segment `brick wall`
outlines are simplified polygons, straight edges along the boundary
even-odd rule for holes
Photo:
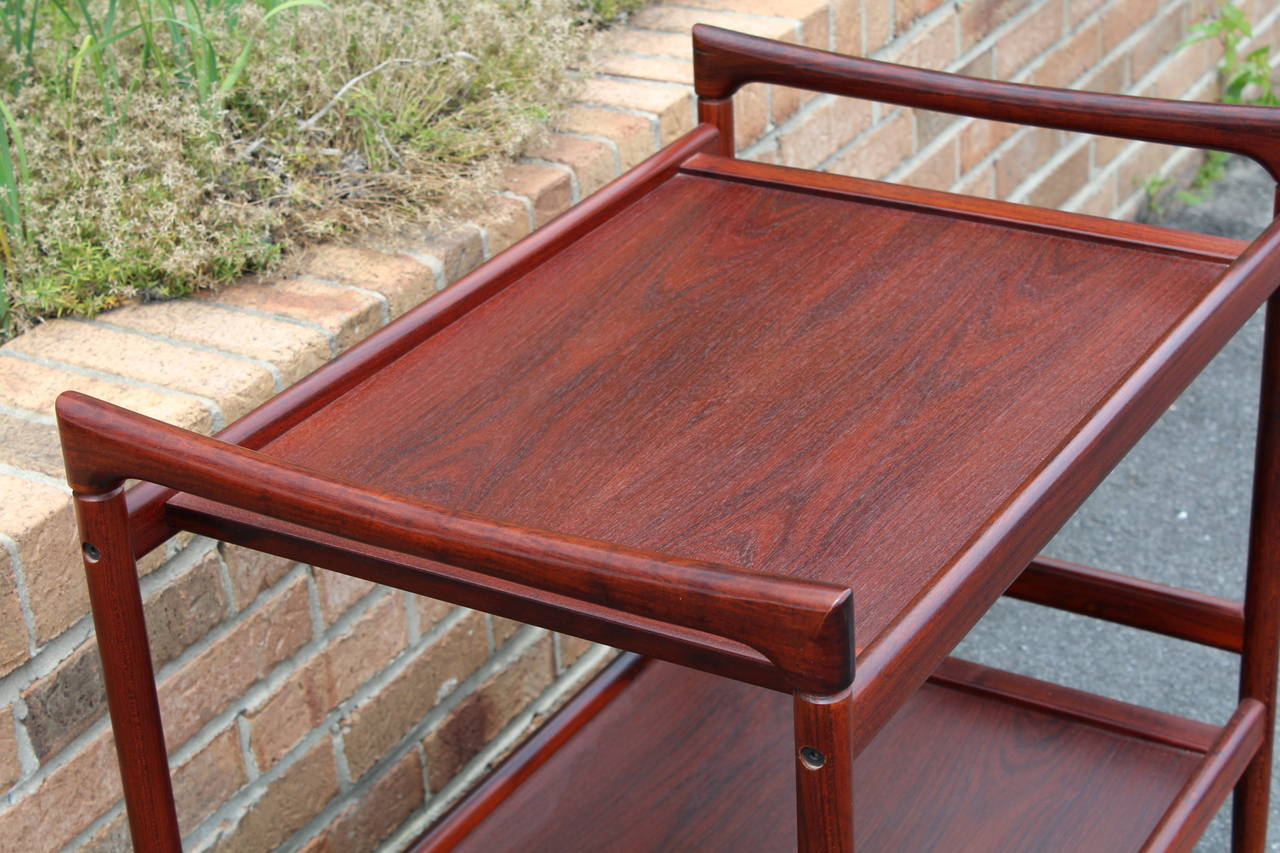
[[[1205,0],[692,0],[648,9],[605,36],[576,103],[556,119],[554,132],[511,168],[484,216],[449,233],[408,236],[395,245],[314,250],[284,281],[248,280],[201,299],[125,308],[91,321],[55,320],[0,348],[0,850],[124,850],[128,845],[97,656],[51,414],[55,393],[72,387],[195,430],[217,430],[593,191],[693,125],[688,28],[697,20],[838,50],[983,76],[1135,94],[1212,99],[1214,46],[1172,51],[1209,5]],[[610,652],[565,637],[188,535],[145,558],[140,566],[181,821],[188,849],[350,851],[402,846],[599,666]],[[738,96],[738,148],[750,158],[1123,217],[1139,209],[1148,177],[1191,169],[1196,159],[1158,147],[980,122],[753,85]],[[1273,43],[1278,12],[1259,2],[1247,4],[1261,43]]]

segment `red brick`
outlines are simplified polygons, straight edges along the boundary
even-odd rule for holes
[[[5,675],[26,661],[29,655],[29,644],[27,628],[22,612],[16,586],[16,581],[10,556],[6,548],[0,545],[0,676]]]
[[[812,168],[831,156],[870,125],[872,108],[870,102],[859,99],[837,97],[819,105],[807,116],[805,121],[788,132],[778,137],[778,149],[780,160],[785,165]]]
[[[315,568],[314,572],[322,614],[327,624],[332,624],[355,603],[375,588],[376,584],[363,579],[323,569]]]
[[[504,173],[504,188],[508,191],[528,199],[533,206],[536,226],[541,227],[569,208],[572,203],[572,184],[569,174],[563,170],[552,167],[535,164],[517,164],[507,167]]]
[[[602,142],[560,134],[548,134],[543,142],[525,151],[528,156],[562,164],[572,169],[576,177],[581,198],[591,195],[618,175],[615,157],[612,149]]]
[[[387,772],[357,801],[343,811],[318,839],[304,848],[309,853],[365,853],[389,835],[423,803],[425,796],[421,763],[416,750],[411,750]]]
[[[287,574],[296,564],[290,560],[228,543],[219,543],[219,548],[228,570],[236,609],[243,609],[253,602],[259,594],[272,586]]]
[[[161,683],[159,692],[167,742],[170,750],[182,744],[237,697],[312,638],[312,631],[305,579],[298,578],[235,628]]]
[[[997,76],[1001,79],[1011,79],[1035,59],[1048,50],[1063,34],[1061,7],[1057,3],[1049,2],[1034,9],[999,37],[996,44]]]
[[[656,142],[651,121],[644,117],[609,109],[584,106],[575,106],[566,110],[557,117],[555,127],[560,130],[610,139],[617,147],[623,170],[630,169],[656,151]]]
[[[487,634],[481,614],[472,612],[436,642],[424,650],[393,680],[378,693],[353,710],[343,723],[345,732],[343,740],[349,768],[354,779],[362,776],[417,723],[435,706],[443,694],[476,670],[488,655]]]
[[[0,709],[0,792],[8,790],[22,775],[22,766],[18,754],[15,725],[12,706],[5,706]]]
[[[327,739],[321,741],[277,779],[271,783],[258,801],[252,805],[231,832],[220,839],[213,848],[214,853],[259,853],[277,848],[325,807],[340,791],[331,743]]]
[[[396,317],[423,301],[436,291],[435,271],[406,255],[355,248],[326,245],[311,250],[301,259],[302,270],[306,274],[378,292],[387,299],[391,317]]]
[[[122,796],[114,744],[110,732],[105,732],[51,774],[34,790],[0,812],[0,851],[47,851],[60,849],[114,805]]]
[[[1087,183],[1089,176],[1089,149],[1085,145],[1053,169],[1027,196],[1027,203],[1043,207],[1056,208],[1061,206]]]
[[[238,731],[234,724],[218,734],[203,748],[190,757],[173,771],[173,791],[181,830],[185,835],[195,829],[204,818],[211,814],[226,800],[248,782],[242,756]]]
[[[550,635],[545,635],[527,649],[521,656],[480,686],[451,712],[424,740],[429,782],[433,790],[439,790],[473,757],[534,699],[544,691],[554,677]]]

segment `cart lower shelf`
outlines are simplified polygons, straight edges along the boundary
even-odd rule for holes
[[[953,659],[943,665],[856,761],[855,827],[858,853],[918,851],[1139,851],[1184,786],[1203,776],[1223,729]],[[627,655],[615,663],[417,844],[417,853],[428,851],[782,851],[794,849],[796,835],[790,697],[668,664]],[[1234,775],[1212,788],[1227,791]]]

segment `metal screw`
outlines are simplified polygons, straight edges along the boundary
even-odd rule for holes
[[[825,763],[826,759],[824,754],[817,749],[809,746],[805,746],[800,749],[800,758],[805,767],[811,770],[816,770],[821,768]]]
[[[100,559],[101,555],[97,547],[92,544],[87,542],[82,544],[82,549],[86,559],[92,562],[96,562]]]

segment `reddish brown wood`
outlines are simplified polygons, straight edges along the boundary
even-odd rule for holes
[[[712,98],[698,98],[698,118],[700,123],[709,124],[716,126],[720,135],[716,153],[728,157],[733,157],[735,153],[734,118],[732,97],[716,99]]]
[[[1243,649],[1244,607],[1238,602],[1041,556],[1033,561],[1005,593],[1011,597],[1238,653]]]
[[[852,610],[849,589],[819,582],[755,574],[712,562],[686,559],[485,519],[322,476],[239,446],[200,436],[75,392],[65,392],[57,399],[56,408],[68,478],[77,491],[93,491],[130,478],[138,478],[363,543],[494,576],[559,595],[734,640],[758,650],[783,670],[797,689],[826,693],[842,690],[852,679]]]
[[[82,489],[75,494],[74,501],[99,652],[134,850],[140,853],[181,853],[180,834],[174,805],[160,715],[136,569],[129,537],[123,480],[97,489]],[[87,784],[97,784],[97,780],[85,780]]]
[[[1245,629],[1240,686],[1241,699],[1255,699],[1265,706],[1264,742],[1237,788],[1234,802],[1233,845],[1234,853],[1259,853],[1266,848],[1276,713],[1277,668],[1280,663],[1280,527],[1280,298],[1273,297],[1267,304],[1253,491],[1253,498],[1245,598]]]
[[[796,695],[793,701],[794,733],[794,762],[798,847],[799,853],[851,853],[854,849],[854,799],[853,756],[851,749],[852,707],[848,690],[835,696],[823,697]]]
[[[917,693],[856,760],[856,849],[861,853],[946,850],[950,853],[1132,853],[1143,844],[1184,786],[1204,764],[1202,752],[1169,746],[1164,735],[1153,741],[1141,736],[1141,724],[1156,718],[1163,733],[1187,729],[1186,739],[1214,742],[1216,728],[963,662],[954,662],[953,681],[931,682]],[[515,838],[521,851],[624,850],[628,852],[682,850],[716,853],[792,850],[797,830],[794,802],[795,756],[787,732],[793,707],[786,697],[669,665],[653,663],[531,773],[518,789],[488,800],[488,815],[453,846],[422,845],[415,853],[477,853],[510,848]],[[957,687],[962,671],[1001,687],[990,691],[980,684]],[[1054,709],[1058,700],[1071,709],[1064,717]],[[446,819],[433,838],[443,835],[452,819]],[[520,771],[504,766],[502,776]]]
[[[1253,158],[1280,181],[1280,116],[1271,108],[1152,99],[1014,84],[913,68],[764,39],[698,23],[693,29],[695,90],[701,98],[729,98],[742,85],[753,82],[778,84],[967,116],[1169,144],[1229,151]]]
[[[1246,698],[1233,715],[1195,773],[1185,784],[1142,849],[1143,853],[1183,853],[1192,849],[1264,740],[1267,713],[1263,703]]]

